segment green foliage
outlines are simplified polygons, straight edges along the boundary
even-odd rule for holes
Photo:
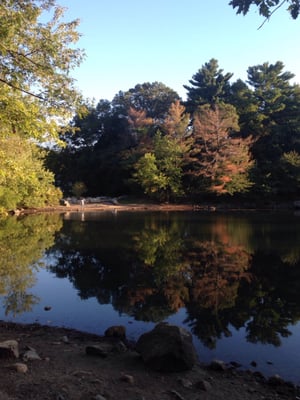
[[[43,151],[31,142],[17,136],[13,136],[6,139],[0,139],[0,207],[7,209],[11,209],[27,207],[41,207],[47,205],[57,205],[62,195],[60,190],[53,185],[54,181],[53,173],[45,169],[43,161]]]
[[[1,69],[0,82],[0,97],[1,101],[0,116],[0,135],[9,134],[16,132],[43,141],[49,139],[57,139],[62,120],[70,117],[79,104],[80,98],[74,87],[73,80],[69,74],[70,70],[79,65],[83,55],[81,51],[72,47],[79,37],[77,30],[78,20],[67,23],[63,22],[63,9],[55,4],[55,1],[43,0],[19,0],[15,1],[5,0],[0,3],[0,65]],[[47,17],[51,19],[47,22],[43,22]]]
[[[184,87],[187,91],[187,100],[186,104],[189,112],[193,113],[197,107],[206,104],[212,105],[225,100],[229,92],[229,81],[233,75],[232,73],[223,74],[223,70],[219,68],[217,59],[211,59],[209,62],[204,64],[201,69],[199,69],[189,82],[192,86],[184,85]]]
[[[285,193],[297,193],[300,189],[300,154],[294,150],[283,154],[280,160],[278,175],[279,173],[280,185]]]
[[[146,194],[159,200],[164,200],[169,201],[170,197],[175,198],[183,194],[182,183],[182,155],[181,148],[175,140],[169,137],[164,136],[159,132],[157,132],[154,141],[153,153],[147,153],[140,158],[135,166],[134,180],[141,185],[145,193]]]
[[[147,153],[139,159],[135,166],[136,171],[133,176],[136,181],[141,185],[145,193],[151,197],[160,197],[160,193],[166,189],[167,183],[167,178],[159,169],[156,157],[153,153]]]
[[[179,99],[179,95],[172,89],[160,82],[154,82],[152,83],[146,82],[142,84],[139,84],[125,92],[120,91],[114,98],[112,101],[113,108],[126,115],[131,106],[138,111],[145,111],[148,117],[160,119],[164,116],[173,102]]]
[[[47,142],[60,143],[59,136],[73,113],[81,108],[81,97],[74,87],[74,83],[69,73],[74,67],[78,66],[84,54],[73,46],[80,36],[77,31],[78,21],[63,22],[63,9],[56,4],[54,0],[3,0],[0,5],[0,137],[1,144],[0,163],[0,205],[1,209],[20,207],[38,207],[58,202],[61,192],[53,186],[54,179],[53,174],[44,167],[43,160],[45,153],[35,145]]]

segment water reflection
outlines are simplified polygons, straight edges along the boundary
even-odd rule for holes
[[[30,288],[34,286],[35,282],[35,272],[42,265],[39,261],[45,250],[54,244],[55,237],[54,233],[62,228],[62,219],[57,215],[45,215],[34,215],[29,217],[0,219],[0,294],[3,298],[3,304],[6,315],[10,314],[15,315],[31,310],[33,306],[39,302],[39,298],[28,292]]]
[[[300,224],[290,216],[284,216],[280,219],[276,216],[231,216],[227,215],[201,216],[194,214],[152,214],[148,215],[124,215],[115,219],[108,216],[99,220],[86,218],[66,221],[51,252],[55,257],[55,262],[49,269],[59,277],[68,277],[83,300],[94,296],[102,304],[112,304],[117,311],[142,321],[160,321],[166,319],[183,307],[188,311],[185,323],[208,348],[214,348],[219,338],[231,336],[231,327],[238,329],[245,327],[248,341],[279,346],[282,338],[289,336],[289,325],[297,323],[300,316],[298,293],[300,288],[299,250]]]
[[[220,339],[230,337],[233,330],[245,329],[247,342],[280,346],[282,340],[290,335],[290,327],[298,322],[300,317],[300,253],[299,249],[300,221],[291,215],[228,215],[187,213],[121,214],[114,216],[110,214],[70,213],[63,219],[58,215],[40,215],[17,220],[12,218],[1,222],[0,252],[0,293],[4,298],[5,312],[13,314],[29,310],[39,299],[27,292],[34,285],[35,267],[45,252],[48,270],[59,278],[67,278],[73,285],[81,299],[96,298],[99,304],[111,304],[120,315],[127,315],[138,321],[158,322],[169,318],[181,309],[186,309],[186,318],[184,322],[206,347],[214,349]]]

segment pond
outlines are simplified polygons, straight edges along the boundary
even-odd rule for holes
[[[17,218],[13,217],[0,221],[0,319],[14,322],[47,324],[55,326],[63,326],[100,334],[112,325],[125,325],[128,339],[136,339],[144,332],[150,330],[161,320],[183,326],[191,332],[201,362],[207,363],[213,359],[238,362],[244,369],[259,370],[267,376],[277,374],[300,385],[300,360],[298,353],[300,340],[300,217],[293,213],[258,212],[252,213],[149,212],[39,214]]]

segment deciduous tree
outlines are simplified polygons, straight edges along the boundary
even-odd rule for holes
[[[43,153],[34,147],[36,143],[59,142],[59,136],[72,114],[79,106],[81,102],[79,93],[75,89],[73,80],[68,73],[82,61],[83,53],[74,47],[79,35],[77,31],[78,21],[63,22],[63,9],[56,4],[54,0],[2,0],[0,6],[0,138],[2,143],[0,168],[1,194],[0,207],[41,205],[50,198],[54,200],[58,193],[53,187],[53,175],[44,169],[42,158]],[[19,159],[15,157],[14,153],[20,153]]]
[[[218,194],[231,194],[247,191],[251,185],[248,175],[249,170],[252,165],[249,152],[249,139],[242,139],[233,134],[239,131],[238,118],[235,108],[228,104],[221,103],[212,108],[209,104],[200,106],[194,114],[193,133],[192,137],[193,141],[189,155],[189,169],[186,174],[190,175],[194,186],[194,190],[208,190]]]

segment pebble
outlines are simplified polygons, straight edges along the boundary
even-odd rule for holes
[[[277,386],[282,385],[284,384],[284,380],[278,375],[277,374],[272,376],[268,379],[268,384],[273,386]]]
[[[41,360],[41,358],[38,354],[34,348],[30,347],[29,346],[28,350],[23,353],[22,358],[25,361]]]
[[[23,373],[24,374],[28,372],[28,368],[26,364],[22,363],[15,363],[10,366],[10,368],[20,373]]]
[[[106,400],[106,398],[99,394],[98,394],[92,398],[94,399],[92,400]]]
[[[196,387],[201,390],[206,391],[212,390],[211,389],[211,385],[208,381],[204,380],[201,380],[197,382]]]
[[[134,384],[134,379],[132,375],[124,374],[122,374],[120,378],[122,381],[132,384]]]
[[[113,347],[113,345],[104,343],[100,343],[102,344],[86,346],[86,348],[85,350],[87,355],[99,356],[103,358],[107,357],[110,352],[112,351]]]
[[[224,362],[220,360],[213,360],[210,364],[210,368],[216,371],[222,371],[226,370],[226,366]]]
[[[183,387],[188,388],[192,388],[193,384],[189,379],[183,378],[179,378],[178,381]]]

